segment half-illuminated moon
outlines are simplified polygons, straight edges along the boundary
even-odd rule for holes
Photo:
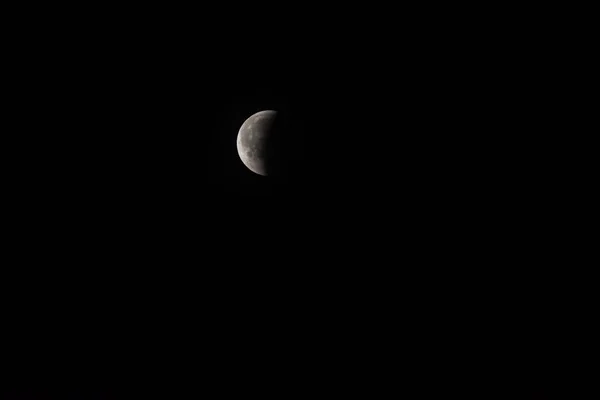
[[[264,176],[268,175],[267,162],[269,155],[267,151],[267,142],[271,133],[277,112],[272,110],[264,110],[256,113],[249,117],[242,125],[238,133],[237,140],[237,150],[240,158],[246,167],[255,173]]]

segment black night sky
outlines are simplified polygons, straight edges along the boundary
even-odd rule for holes
[[[161,6],[31,9],[17,17],[9,35],[7,84],[11,90],[2,141],[4,217],[6,221],[2,329],[8,332],[1,358],[9,374],[9,398],[80,398],[211,397],[214,393],[286,397],[358,393],[375,398],[388,384],[411,393],[479,394],[508,393],[510,398],[547,392],[550,367],[544,361],[546,309],[537,268],[524,253],[526,236],[545,223],[535,193],[545,182],[527,158],[535,142],[516,124],[512,69],[484,51],[495,46],[494,38],[476,38],[439,15],[358,11],[349,6],[336,12],[305,4],[265,7],[223,4],[220,10]],[[254,112],[276,109],[282,117],[295,151],[285,176],[261,177],[248,170],[238,157],[235,142],[240,125]],[[543,250],[543,240],[528,239],[527,251]]]

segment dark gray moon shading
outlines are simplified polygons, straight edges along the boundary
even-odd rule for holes
[[[276,118],[277,112],[272,110],[265,110],[254,114],[247,119],[242,125],[238,133],[237,140],[237,148],[240,158],[246,167],[250,169],[254,173],[265,176],[269,174],[267,164],[269,155],[268,152],[268,142]]]

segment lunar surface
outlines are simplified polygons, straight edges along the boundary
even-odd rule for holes
[[[268,161],[269,155],[268,146],[277,112],[272,110],[265,110],[254,114],[247,119],[242,125],[238,133],[237,140],[237,149],[240,157],[245,166],[255,173],[264,176],[269,175]]]

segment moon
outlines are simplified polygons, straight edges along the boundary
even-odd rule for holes
[[[237,140],[237,150],[240,158],[244,165],[253,172],[260,175],[265,176],[269,175],[269,159],[272,155],[269,150],[269,140],[272,135],[273,128],[277,113],[275,110],[265,110],[256,113],[249,117],[242,125],[238,133]]]

